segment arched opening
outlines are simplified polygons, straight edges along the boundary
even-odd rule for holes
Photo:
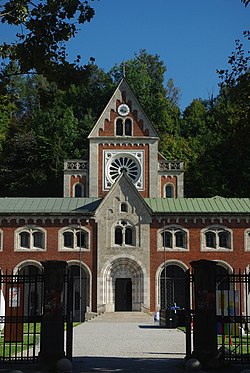
[[[72,311],[73,321],[84,321],[87,308],[89,305],[89,277],[87,273],[83,267],[75,264],[73,264],[68,267],[69,274],[73,277],[73,309]]]
[[[83,185],[80,183],[76,183],[74,187],[74,196],[80,198],[81,196],[82,198],[84,194],[83,191]]]
[[[141,311],[141,304],[144,303],[144,277],[142,269],[136,261],[126,257],[127,258],[118,258],[109,264],[104,272],[104,298],[99,301],[104,303],[107,312],[122,311]]]
[[[131,136],[132,134],[132,123],[131,119],[126,119],[125,122],[125,135],[127,136]]]
[[[167,184],[165,187],[165,198],[174,198],[174,186],[171,184]]]
[[[42,274],[42,269],[37,266],[30,264],[24,265],[18,270],[18,275],[24,276],[24,282],[22,290],[23,291],[24,307],[24,316],[31,316],[40,315],[42,311],[42,293],[43,283],[41,277],[40,280],[38,276]]]
[[[180,267],[176,265],[170,265],[164,267],[161,273],[160,278],[160,305],[161,309],[167,309],[171,308],[174,304],[181,308],[185,308],[185,274],[184,270]]]
[[[123,134],[123,123],[122,119],[117,119],[116,124],[116,135],[118,136],[122,136]]]

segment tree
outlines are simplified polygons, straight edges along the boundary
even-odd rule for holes
[[[24,0],[7,0],[1,6],[1,22],[17,28],[16,41],[8,43],[4,41],[0,46],[0,57],[4,60],[16,61],[20,73],[25,74],[32,72],[45,75],[49,80],[57,80],[61,85],[66,84],[70,81],[81,78],[86,69],[79,67],[80,56],[77,56],[75,63],[68,63],[65,43],[77,34],[79,25],[81,25],[85,22],[90,22],[94,15],[94,9],[90,5],[88,0],[40,0],[36,1]]]

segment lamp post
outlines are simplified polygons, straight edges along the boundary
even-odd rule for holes
[[[82,295],[81,272],[81,256],[82,240],[81,227],[81,223],[80,221],[79,230],[79,320],[81,323],[82,319]]]

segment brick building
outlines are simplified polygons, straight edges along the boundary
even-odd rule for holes
[[[203,258],[218,261],[218,271],[249,270],[250,258],[250,199],[223,198],[218,196],[211,198],[184,198],[184,167],[181,161],[166,160],[158,151],[159,137],[130,88],[124,77],[89,135],[89,160],[66,160],[64,166],[64,196],[60,198],[0,198],[0,264],[2,272],[6,270],[23,271],[27,273],[40,273],[42,260],[66,260],[74,276],[74,317],[78,318],[80,309],[95,312],[100,310],[109,312],[127,310],[139,311],[145,309],[155,310],[176,302],[180,307],[184,307],[184,290],[183,281],[185,272],[191,261]]]

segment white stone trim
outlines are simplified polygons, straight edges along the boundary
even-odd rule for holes
[[[31,252],[45,252],[47,249],[47,230],[39,226],[33,225],[26,225],[16,229],[14,233],[14,251]],[[30,237],[30,248],[22,248],[20,244],[20,233],[23,233],[21,232],[25,232],[29,233]],[[34,247],[33,242],[33,236],[32,234],[36,232],[41,232],[43,235],[43,248]]]

